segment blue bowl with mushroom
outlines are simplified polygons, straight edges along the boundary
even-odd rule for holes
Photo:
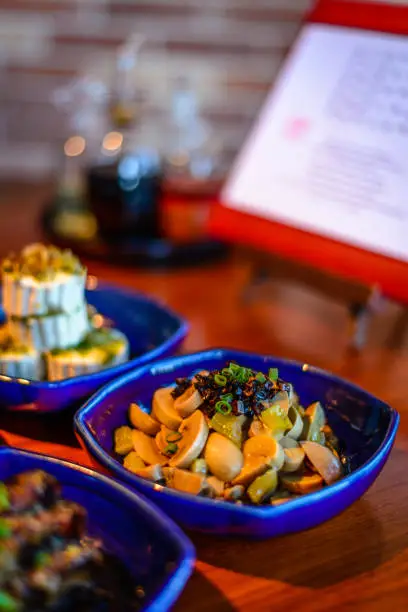
[[[379,475],[391,451],[398,427],[399,417],[394,409],[364,390],[334,375],[309,365],[256,354],[220,349],[214,349],[167,359],[138,369],[111,382],[93,396],[75,415],[75,432],[94,465],[101,466],[132,489],[144,493],[177,522],[187,528],[221,535],[240,535],[261,538],[282,535],[313,527],[339,514],[364,494]],[[285,503],[248,504],[244,502],[235,503],[186,493],[148,480],[124,467],[114,451],[114,432],[127,423],[129,404],[135,403],[146,408],[149,413],[155,391],[173,384],[176,379],[187,377],[202,370],[220,370],[231,361],[258,372],[279,371],[279,378],[292,384],[303,406],[321,404],[327,417],[328,427],[341,442],[341,459],[347,470],[339,480],[326,480],[332,483],[316,490],[309,488],[312,492],[291,498]],[[318,458],[309,453],[311,444],[305,452],[309,463],[315,461],[319,472]],[[312,441],[311,446],[319,446],[318,442]],[[173,437],[170,444],[178,441]]]

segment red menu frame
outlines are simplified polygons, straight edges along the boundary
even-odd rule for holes
[[[328,272],[373,286],[377,286],[385,296],[404,303],[408,301],[408,264],[384,255],[380,255],[354,246],[276,222],[228,208],[219,201],[213,208],[210,218],[209,228],[212,235],[232,242],[249,246],[299,261]],[[398,34],[408,34],[408,7],[373,3],[336,0],[321,0],[308,16],[306,22],[321,23]]]

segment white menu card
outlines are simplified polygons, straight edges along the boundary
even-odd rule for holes
[[[408,262],[408,37],[309,23],[302,30],[231,173],[221,196],[222,205],[338,240]]]

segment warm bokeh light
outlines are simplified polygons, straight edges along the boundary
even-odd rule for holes
[[[123,143],[123,135],[119,132],[109,132],[104,136],[102,145],[102,149],[104,153],[110,155],[115,154],[120,151]]]
[[[71,157],[75,157],[81,155],[84,151],[86,147],[86,143],[85,139],[81,136],[72,136],[65,142],[64,147],[64,152],[66,156]]]

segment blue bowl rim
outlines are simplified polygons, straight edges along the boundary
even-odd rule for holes
[[[215,348],[164,359],[139,368],[112,381],[101,388],[74,415],[74,427],[87,449],[97,462],[104,466],[128,485],[146,488],[157,491],[157,485],[137,476],[124,468],[119,462],[104,451],[95,439],[87,425],[87,418],[96,406],[112,392],[131,382],[135,382],[146,374],[154,374],[156,370],[163,371],[167,365],[169,369],[187,364],[192,360],[199,358],[203,360],[209,357],[224,357],[237,360],[254,357],[273,360],[278,363],[295,366],[302,369],[306,365],[308,373],[322,376],[363,394],[382,404],[390,415],[390,422],[383,440],[374,454],[361,466],[340,480],[315,492],[291,500],[290,504],[283,504],[275,506],[263,506],[237,505],[222,501],[201,497],[197,497],[165,487],[161,490],[163,494],[172,498],[197,503],[210,510],[225,509],[237,516],[263,519],[282,516],[289,510],[300,509],[324,501],[356,484],[360,479],[365,477],[386,458],[394,442],[400,418],[397,411],[357,385],[317,367],[296,361],[271,356],[225,348]]]
[[[111,478],[89,468],[67,461],[39,453],[21,450],[10,446],[2,446],[0,450],[0,461],[2,454],[16,455],[43,460],[47,464],[51,464],[63,466],[73,471],[79,472],[98,481],[104,488],[108,488],[140,508],[144,514],[149,516],[176,548],[180,558],[178,566],[170,571],[163,583],[158,594],[146,608],[142,608],[143,612],[152,612],[172,605],[181,591],[180,586],[184,586],[193,571],[196,558],[195,547],[179,526],[152,502],[144,497],[142,493],[136,492]],[[176,593],[171,592],[173,583],[177,584],[178,588]]]
[[[130,290],[115,284],[97,280],[99,281],[94,289],[86,289],[89,291],[100,289],[108,291],[113,291],[124,296],[141,298],[148,304],[163,311],[177,322],[178,328],[174,334],[160,345],[138,357],[131,359],[125,363],[105,369],[105,370],[66,379],[59,381],[34,381],[6,376],[0,376],[0,382],[29,386],[38,389],[45,389],[49,390],[58,389],[62,389],[71,385],[85,383],[96,380],[103,373],[113,377],[125,373],[131,367],[138,367],[153,361],[181,342],[187,336],[190,327],[188,322],[179,315],[158,300],[147,295],[142,292]]]

